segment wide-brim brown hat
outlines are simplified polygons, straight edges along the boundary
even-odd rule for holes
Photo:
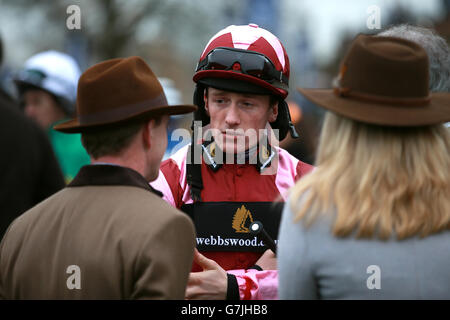
[[[450,93],[444,92],[430,92],[428,87],[429,79],[428,58],[426,52],[420,45],[404,39],[389,37],[359,35],[355,39],[341,64],[340,73],[334,81],[332,89],[298,89],[307,99],[324,108],[351,119],[372,124],[388,126],[419,126],[436,124],[450,121]]]
[[[162,86],[148,65],[139,57],[134,57],[112,59],[96,64],[85,71],[81,76],[78,83],[76,118],[54,126],[55,130],[68,133],[77,133],[139,119],[147,119],[164,115],[170,115],[183,114],[195,111],[197,107],[193,105],[168,105]]]

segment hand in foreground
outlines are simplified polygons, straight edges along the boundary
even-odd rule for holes
[[[259,266],[264,270],[276,270],[277,268],[277,260],[275,255],[273,251],[269,249],[264,252],[264,253],[258,260],[256,263]]]
[[[193,299],[212,300],[226,300],[228,280],[226,271],[222,268],[214,261],[205,257],[195,249],[194,256],[194,262],[204,269],[202,272],[191,272],[189,276],[186,291],[185,298],[189,300]]]

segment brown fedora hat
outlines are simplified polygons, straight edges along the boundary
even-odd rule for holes
[[[147,64],[139,57],[133,57],[112,59],[96,64],[85,71],[81,76],[78,83],[76,118],[54,126],[55,130],[68,133],[84,132],[91,129],[137,119],[144,119],[166,114],[171,115],[188,113],[197,110],[195,105],[183,105],[169,106],[161,84]]]
[[[333,83],[333,89],[298,89],[306,98],[320,106],[343,116],[359,121],[373,124],[389,126],[415,126],[430,125],[450,121],[450,93],[444,92],[429,92],[428,58],[425,50],[416,43],[401,38],[361,35],[355,38],[341,64],[340,73]]]

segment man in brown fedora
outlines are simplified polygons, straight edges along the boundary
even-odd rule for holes
[[[68,133],[81,133],[83,145],[91,156],[92,164],[84,167],[67,187],[23,214],[11,224],[0,246],[0,297],[8,299],[183,299],[189,273],[192,263],[195,238],[193,224],[186,215],[173,208],[160,198],[160,194],[149,186],[148,182],[156,179],[160,162],[167,144],[166,132],[169,115],[187,113],[195,110],[195,105],[169,106],[159,82],[145,62],[139,56],[102,62],[88,69],[79,80],[77,102],[77,118],[56,126],[56,130]]]

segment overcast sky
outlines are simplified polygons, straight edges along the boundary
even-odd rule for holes
[[[334,50],[340,39],[337,35],[346,30],[358,32],[364,29],[369,31],[366,26],[366,22],[370,15],[367,10],[371,5],[375,5],[380,8],[381,28],[385,27],[385,20],[384,19],[392,8],[399,4],[408,9],[423,22],[440,17],[443,8],[440,0],[343,0],[339,1],[331,0],[286,0],[284,7],[282,11],[282,15],[289,16],[289,21],[297,21],[298,24],[305,24],[308,31],[308,35],[311,40],[314,54],[318,59],[323,61],[328,59],[330,54],[333,54]]]
[[[280,28],[276,32],[288,45],[293,42],[290,52],[296,49],[295,41],[299,34],[299,30],[304,29],[312,49],[312,55],[319,64],[327,62],[339,44],[344,31],[348,31],[355,34],[359,32],[369,31],[365,25],[370,15],[366,10],[373,4],[380,8],[381,28],[385,27],[385,20],[392,8],[399,4],[405,7],[424,22],[439,18],[443,11],[441,0],[299,0],[275,0],[280,15],[278,24]],[[61,49],[64,42],[64,33],[55,31],[48,26],[46,22],[47,17],[41,13],[38,6],[31,6],[24,12],[24,7],[10,8],[3,5],[0,11],[0,30],[6,45],[5,60],[13,66],[20,66],[30,55],[36,51],[36,40],[40,43],[50,41],[57,48]],[[185,13],[182,25],[186,28],[193,24],[196,28],[205,28],[201,21],[195,21],[196,13],[200,9],[197,0],[172,0],[170,1],[183,3],[186,8],[192,11],[192,15]],[[217,31],[222,28],[223,19],[219,19],[223,14],[223,4],[228,3],[234,7],[241,3],[228,0],[210,0],[211,2],[206,10],[214,17],[213,21],[218,24]],[[83,5],[82,19],[89,19],[92,15]],[[150,40],[150,29],[147,23],[144,36]],[[182,39],[188,44],[193,43],[192,39]],[[138,31],[135,39],[140,40]],[[198,51],[197,45],[191,50]],[[188,48],[183,47],[183,51],[188,52]],[[174,27],[165,25],[164,29]]]

